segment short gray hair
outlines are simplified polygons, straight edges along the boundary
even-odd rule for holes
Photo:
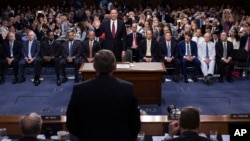
[[[28,135],[30,136],[38,134],[41,129],[42,125],[42,120],[41,116],[36,113],[35,114],[34,112],[26,115],[22,118],[21,117],[20,123],[20,127],[23,134],[24,135]]]
[[[115,69],[116,65],[116,59],[112,51],[103,49],[96,53],[95,57],[94,58],[94,69],[95,69],[97,73],[110,73]]]

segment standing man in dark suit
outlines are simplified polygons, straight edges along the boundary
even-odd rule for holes
[[[5,66],[9,67],[13,67],[14,77],[14,81],[13,79],[12,83],[15,84],[18,82],[18,64],[21,58],[21,55],[22,43],[16,40],[15,39],[15,33],[13,32],[9,32],[7,35],[7,37],[3,44],[4,51],[5,57]],[[6,67],[1,67],[0,70],[4,72],[4,68]]]
[[[40,42],[34,39],[35,38],[35,34],[33,31],[29,31],[28,34],[28,41],[24,41],[23,43],[22,54],[22,58],[20,62],[19,63],[19,75],[20,77],[19,82],[21,83],[25,81],[24,72],[25,72],[25,68],[26,64],[32,64],[34,67],[34,74],[35,72],[34,82],[35,86],[38,86],[40,83],[41,66],[41,62],[42,62],[40,58]]]
[[[42,42],[41,45],[41,56],[44,64],[48,65],[49,64],[53,65],[55,69],[57,80],[57,85],[59,86],[61,85],[60,74],[60,65],[59,63],[62,56],[62,47],[60,43],[54,39],[54,35],[52,31],[50,31],[46,33],[47,35],[47,39]]]
[[[74,32],[72,31],[68,31],[67,34],[68,41],[65,42],[61,45],[63,45],[63,49],[62,58],[60,61],[60,67],[62,70],[63,79],[62,81],[63,83],[67,81],[67,78],[65,68],[67,64],[73,64],[75,69],[75,83],[77,83],[79,82],[78,75],[79,69],[81,64],[80,63],[81,61],[80,56],[82,48],[80,41],[74,40]]]
[[[104,23],[100,24],[100,21],[96,20],[94,23],[96,30],[95,30],[97,38],[98,37],[102,35],[105,35],[105,40],[103,40],[102,47],[103,49],[107,49],[112,51],[113,52],[115,56],[117,61],[122,61],[122,58],[125,57],[126,47],[126,38],[127,36],[126,29],[125,25],[123,21],[117,19],[118,15],[118,11],[117,9],[113,9],[110,11],[110,15],[111,19],[103,22]]]
[[[180,57],[181,62],[182,66],[182,72],[184,76],[184,82],[187,83],[188,83],[187,72],[187,64],[190,63],[193,65],[194,65],[194,69],[193,76],[192,78],[194,82],[196,82],[198,81],[197,77],[199,69],[201,64],[199,60],[198,59],[198,51],[196,42],[195,42],[191,40],[192,36],[192,34],[193,33],[189,32],[185,34],[185,40],[179,42],[178,45],[178,46]]]
[[[140,42],[142,39],[142,34],[138,32],[137,31],[137,23],[133,23],[131,28],[132,32],[133,33],[128,34],[127,37],[127,49],[131,50],[132,54],[132,61],[137,62],[139,61],[139,57],[138,46]]]
[[[165,35],[165,42],[161,42],[160,44],[159,53],[160,61],[164,63],[167,69],[168,64],[173,64],[175,69],[175,73],[173,77],[173,79],[175,82],[179,82],[180,78],[180,65],[181,65],[178,54],[177,41],[173,38],[172,37],[171,32],[166,32]]]
[[[159,58],[159,52],[158,54],[159,48],[159,46],[157,41],[152,38],[153,34],[152,30],[146,30],[146,39],[142,40],[139,45],[139,61],[142,62],[157,62]]]
[[[82,62],[89,62],[89,63],[93,62],[95,54],[101,49],[100,43],[99,42],[95,40],[95,32],[93,31],[89,31],[88,34],[88,39],[84,41],[82,45],[83,45],[83,50],[81,54],[82,60]]]
[[[222,83],[223,83],[223,77],[225,73],[225,67],[228,66],[227,79],[227,81],[231,83],[233,82],[232,75],[233,70],[234,66],[232,59],[233,51],[233,46],[232,42],[228,41],[227,40],[227,34],[224,30],[221,34],[221,41],[216,43],[215,50],[216,48],[216,61],[218,65],[218,72],[220,73],[219,82]]]
[[[66,125],[70,133],[76,136],[81,140],[101,141],[134,141],[137,139],[137,135],[140,130],[141,123],[140,122],[140,115],[138,107],[136,98],[134,92],[133,84],[117,78],[112,77],[112,74],[116,68],[116,60],[114,55],[111,51],[107,50],[101,50],[94,56],[94,62],[93,66],[97,73],[97,77],[86,81],[73,87],[73,92],[70,100],[68,106],[66,114],[67,118]]]

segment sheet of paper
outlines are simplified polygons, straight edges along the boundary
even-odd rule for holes
[[[118,69],[129,69],[130,67],[130,65],[128,64],[117,64],[116,67]]]

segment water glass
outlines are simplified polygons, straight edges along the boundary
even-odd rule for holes
[[[137,137],[137,141],[144,141],[145,135],[145,133],[143,132],[139,132]]]
[[[217,131],[215,130],[210,130],[210,139],[214,141],[217,141]]]
[[[7,139],[8,139],[7,133],[7,129],[5,128],[0,128],[0,140]]]

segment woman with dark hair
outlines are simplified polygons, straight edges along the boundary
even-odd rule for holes
[[[227,40],[233,43],[233,48],[235,49],[239,49],[240,45],[239,36],[237,28],[233,28],[230,33],[230,38],[229,36]]]

